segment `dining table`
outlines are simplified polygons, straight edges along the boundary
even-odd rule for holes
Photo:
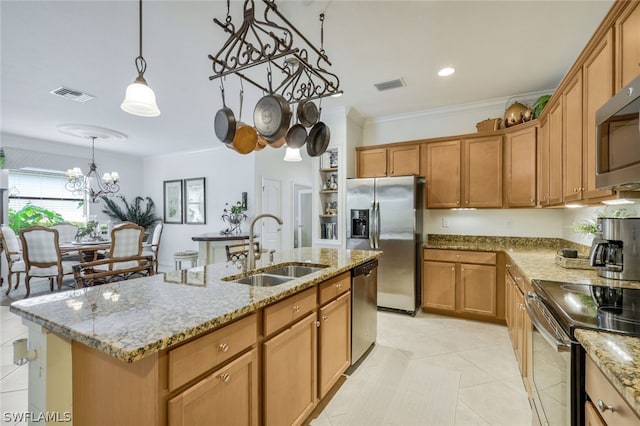
[[[60,251],[63,256],[66,255],[77,252],[79,254],[81,262],[91,262],[105,257],[105,252],[109,251],[111,246],[111,240],[93,240],[91,241],[82,241],[64,242],[59,244]]]

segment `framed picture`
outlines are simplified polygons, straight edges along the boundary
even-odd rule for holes
[[[169,181],[164,181],[164,223],[183,224],[183,191],[182,180],[171,180]]]
[[[184,179],[185,203],[185,224],[206,224],[206,194],[205,179],[203,176],[202,178]]]

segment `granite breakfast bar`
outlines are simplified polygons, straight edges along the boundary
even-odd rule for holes
[[[228,325],[251,321],[259,336],[262,320],[261,312],[268,306],[309,293],[316,304],[316,288],[323,283],[348,276],[351,269],[379,256],[382,252],[315,248],[302,248],[276,254],[274,265],[302,263],[327,266],[318,271],[273,287],[259,287],[224,281],[275,267],[264,260],[257,262],[256,270],[244,273],[233,264],[225,263],[201,266],[196,268],[85,289],[63,292],[16,302],[11,305],[11,312],[23,317],[23,322],[29,326],[30,347],[38,349],[38,358],[29,364],[30,383],[29,406],[35,412],[71,412],[75,424],[167,424],[167,400],[176,393],[177,386],[170,391],[169,352],[176,348],[185,347],[207,335],[213,335]]]

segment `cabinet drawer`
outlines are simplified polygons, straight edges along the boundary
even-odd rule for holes
[[[310,312],[316,307],[316,288],[314,287],[286,299],[264,309],[264,335],[267,336],[294,321],[303,317]]]
[[[168,352],[169,390],[172,391],[187,383],[191,380],[211,369],[256,343],[257,339],[257,314],[253,314],[245,318],[232,323],[195,340],[173,349]]]
[[[496,265],[497,254],[493,252],[465,251],[458,250],[424,249],[424,260],[443,261],[447,262],[470,263],[479,264]]]
[[[322,305],[327,302],[350,290],[351,280],[349,271],[344,273],[320,284],[319,289],[319,304]]]
[[[629,425],[636,425],[640,424],[640,420],[623,398],[600,370],[591,358],[587,355],[585,366],[585,383],[586,391],[592,401],[597,408],[599,413],[608,425],[624,426]],[[600,406],[613,407],[613,410],[609,409],[601,409]]]

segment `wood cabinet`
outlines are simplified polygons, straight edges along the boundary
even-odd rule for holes
[[[497,254],[492,252],[479,252],[431,249],[424,249],[423,254],[422,301],[422,310],[447,311],[451,313],[477,318],[504,318],[502,311],[498,313],[498,299],[504,300],[504,295],[498,298],[496,269],[497,261]]]
[[[538,200],[541,206],[550,206],[562,203],[562,105],[561,101],[550,106],[550,112],[541,121],[538,136]]]
[[[387,148],[371,148],[373,149],[357,150],[357,177],[363,178],[368,177],[382,177],[387,176]]]
[[[398,146],[379,148],[373,148],[359,149],[357,152],[357,177],[374,177],[397,176],[420,175],[421,170],[420,157],[420,144],[413,145],[399,144]]]
[[[583,145],[582,149],[583,159],[582,195],[583,199],[590,199],[614,195],[612,190],[597,190],[595,181],[596,173],[596,130],[595,115],[597,110],[614,95],[613,86],[614,86],[612,65],[613,61],[613,32],[611,28],[606,35],[587,58],[583,66]]]
[[[351,292],[347,293],[321,307],[319,312],[318,361],[318,374],[319,398],[324,398],[332,387],[336,384],[342,374],[349,366],[351,362]]]
[[[537,166],[536,162],[537,144],[537,127],[529,125],[529,127],[513,132],[505,133],[505,203],[507,207],[532,207],[536,205],[536,188]],[[548,143],[548,133],[545,141]]]
[[[603,373],[589,356],[585,356],[585,387],[587,395],[591,402],[594,406],[590,413],[587,413],[587,420],[590,414],[592,419],[597,416],[602,422],[601,424],[612,426],[628,426],[640,424],[640,419],[631,407],[609,381]],[[599,424],[596,417],[594,424]]]
[[[585,401],[585,426],[607,426],[606,422],[602,419],[598,413],[597,409],[594,404],[590,401]]]
[[[428,174],[427,179],[427,208],[497,208],[502,207],[502,135],[497,136],[481,137],[431,143],[427,145]]]
[[[213,424],[228,425],[232,424],[245,425],[259,425],[258,414],[258,363],[257,350],[253,349],[222,368],[214,372],[168,401],[168,426],[204,426]],[[198,362],[198,357],[192,357],[193,362]]]
[[[427,144],[427,160],[428,164],[427,169],[427,208],[455,208],[460,207],[461,185],[461,141],[457,140],[447,141]]]
[[[263,346],[263,412],[265,425],[300,425],[315,407],[317,403],[317,336],[316,313],[314,312],[296,322],[265,342]]]
[[[318,302],[320,306],[318,322],[318,390],[320,399],[324,398],[332,387],[336,384],[342,374],[351,365],[351,275],[347,272],[324,282],[320,284],[318,291]]]
[[[616,76],[616,91],[619,90],[640,74],[640,3],[636,2],[630,2],[615,23],[616,47],[616,58],[615,62]]]
[[[523,382],[528,393],[530,394],[532,390],[531,381],[531,355],[532,345],[531,341],[532,333],[532,325],[528,315],[525,310],[524,301],[524,296],[526,289],[524,279],[517,269],[508,261],[505,274],[506,300],[506,306],[505,308],[507,325],[510,337]]]
[[[565,202],[576,201],[582,199],[582,172],[583,174],[582,141],[583,126],[582,119],[582,70],[579,70],[571,80],[571,82],[562,95],[563,102],[562,127],[563,134],[562,138],[563,144],[563,198]]]

